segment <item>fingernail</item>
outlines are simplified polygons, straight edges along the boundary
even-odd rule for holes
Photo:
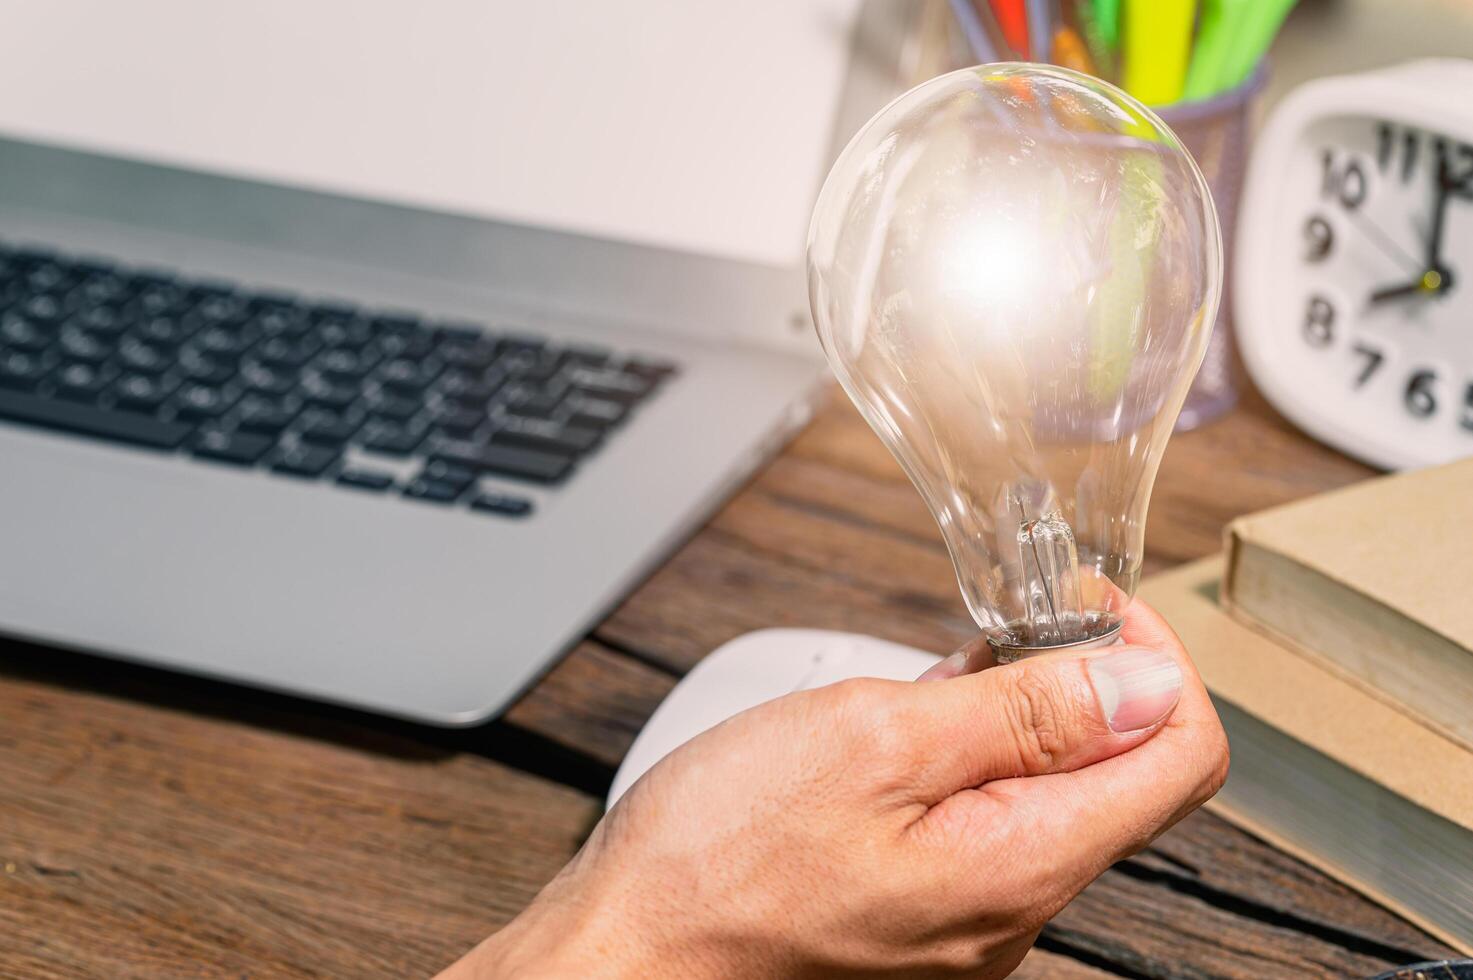
[[[942,680],[955,676],[965,669],[968,657],[967,651],[963,650],[954,653],[932,665],[917,678],[917,682]]]
[[[1174,658],[1165,652],[1135,647],[1093,658],[1087,662],[1087,669],[1109,727],[1116,733],[1132,732],[1150,727],[1168,715],[1178,701],[1182,682],[1181,671]]]

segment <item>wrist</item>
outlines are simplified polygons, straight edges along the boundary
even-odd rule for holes
[[[463,969],[444,980],[540,980],[573,976],[595,978],[640,978],[674,976],[695,980],[736,975],[714,963],[709,950],[702,951],[699,943],[684,943],[677,934],[679,923],[667,921],[653,927],[643,923],[628,902],[613,898],[599,899],[561,878],[550,885],[524,912],[473,950],[457,967]]]

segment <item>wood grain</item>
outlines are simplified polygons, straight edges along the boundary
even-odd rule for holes
[[[48,670],[16,646],[5,650],[9,676],[0,685],[0,977],[411,976],[444,964],[519,911],[574,851],[600,812],[598,801],[577,791],[393,727],[264,696],[238,720],[229,701],[254,702],[257,696],[202,682],[152,684],[121,667],[120,694],[91,691],[84,676],[68,687],[26,676]]]
[[[0,646],[0,976],[407,976],[428,974],[516,913],[574,852],[600,812],[599,796],[641,725],[678,678],[713,647],[752,629],[783,624],[858,631],[942,652],[973,634],[935,525],[897,466],[837,394],[807,429],[499,722],[487,729],[448,733],[35,647]],[[1149,850],[1109,871],[1051,924],[1017,975],[1024,978],[1344,976],[1450,952],[1384,909],[1207,813],[1185,819]],[[1251,393],[1237,412],[1213,426],[1175,438],[1163,463],[1147,529],[1148,569],[1163,568],[1217,549],[1223,524],[1236,515],[1360,479],[1370,471],[1302,437]]]

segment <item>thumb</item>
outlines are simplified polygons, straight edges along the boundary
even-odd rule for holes
[[[923,730],[915,732],[919,742],[939,747],[918,776],[917,790],[932,804],[954,793],[996,779],[1072,771],[1126,751],[1149,738],[1170,715],[1180,696],[1183,673],[1171,652],[1142,647],[1124,647],[1086,657],[1032,659],[938,682],[914,686],[914,718]]]

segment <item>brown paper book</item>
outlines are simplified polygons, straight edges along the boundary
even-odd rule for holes
[[[1227,537],[1228,561],[1222,603],[1234,615],[1309,656],[1320,657],[1334,670],[1473,749],[1473,458],[1445,466],[1368,481],[1334,492],[1241,518],[1230,525]]]
[[[1286,648],[1228,615],[1217,602],[1223,562],[1215,557],[1146,580],[1139,595],[1163,614],[1178,631],[1212,693],[1229,736],[1233,759],[1227,785],[1210,805],[1237,824],[1371,896],[1465,953],[1473,953],[1473,754],[1462,742],[1419,722],[1316,659]]]

